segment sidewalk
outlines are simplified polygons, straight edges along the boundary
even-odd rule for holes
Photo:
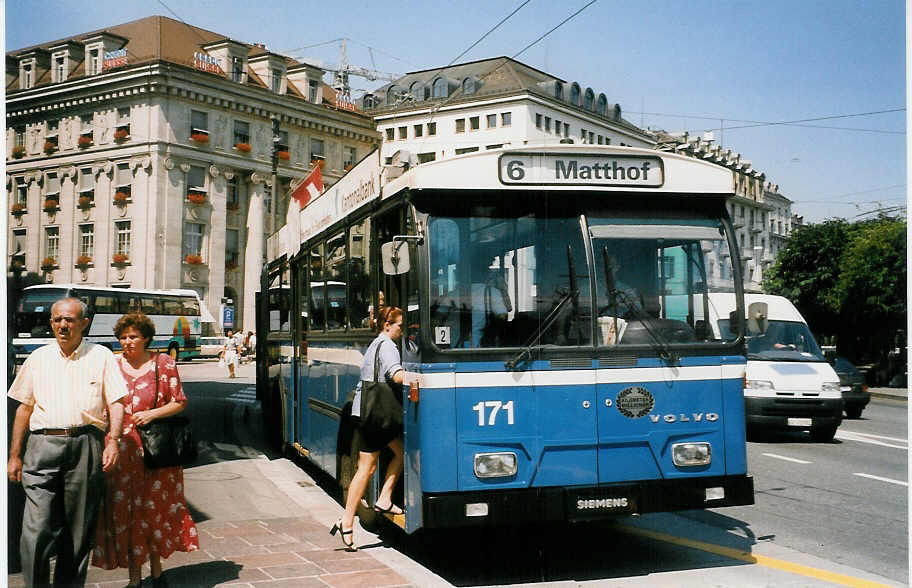
[[[905,401],[907,401],[908,395],[908,388],[903,388],[876,387],[868,389],[872,397],[884,398]]]
[[[330,536],[329,529],[342,513],[342,507],[326,494],[303,469],[288,459],[270,459],[249,449],[250,443],[239,432],[240,451],[256,457],[218,462],[185,469],[185,494],[191,509],[205,512],[204,520],[197,521],[201,550],[189,553],[177,552],[163,562],[164,576],[170,587],[256,586],[261,587],[351,587],[450,586],[446,582],[393,549],[385,546],[381,539],[356,525],[354,539],[360,550],[354,553],[344,551],[339,535]],[[184,380],[253,381],[253,364],[241,365],[237,380],[228,380],[226,370],[215,365],[197,365],[191,370],[180,369]],[[129,580],[127,569],[105,570],[90,566],[86,587],[111,588],[126,586]],[[234,412],[235,432],[243,431],[244,408],[239,405]],[[25,586],[21,573],[8,575],[8,586],[15,588]],[[150,572],[148,562],[143,568],[143,577],[148,579]]]

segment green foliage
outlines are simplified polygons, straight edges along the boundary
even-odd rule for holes
[[[818,336],[837,335],[839,352],[857,361],[864,357],[873,358],[883,355],[906,324],[906,220],[883,217],[879,219],[850,224],[842,218],[800,227],[794,231],[764,280],[764,291],[785,296],[794,302]]]

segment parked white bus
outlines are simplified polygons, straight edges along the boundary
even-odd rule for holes
[[[18,302],[12,327],[13,335],[12,343],[17,364],[21,364],[33,350],[54,340],[50,325],[51,306],[62,297],[75,296],[83,300],[88,306],[89,327],[84,334],[86,340],[103,345],[118,352],[121,346],[112,331],[116,321],[125,313],[140,310],[154,322],[156,332],[149,349],[164,352],[176,359],[187,359],[200,356],[199,338],[202,322],[216,322],[194,290],[147,290],[84,286],[73,284],[50,284],[26,287]]]

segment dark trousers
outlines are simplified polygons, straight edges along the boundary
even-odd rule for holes
[[[99,431],[70,437],[35,434],[29,436],[23,461],[22,480],[26,501],[20,545],[23,575],[27,586],[36,587],[50,585],[50,558],[55,552],[57,556],[53,586],[84,586],[91,555],[100,503],[104,494],[104,477],[101,466],[103,447],[103,434]]]

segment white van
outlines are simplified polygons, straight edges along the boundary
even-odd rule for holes
[[[839,378],[819,347],[802,316],[789,300],[780,296],[760,294],[745,294],[747,326],[746,333],[747,363],[744,394],[747,428],[792,428],[809,430],[812,439],[819,441],[831,441],[841,422],[843,407]],[[710,293],[709,297],[710,323],[714,337],[731,340],[735,336],[729,326],[729,314],[736,309],[734,294]]]

